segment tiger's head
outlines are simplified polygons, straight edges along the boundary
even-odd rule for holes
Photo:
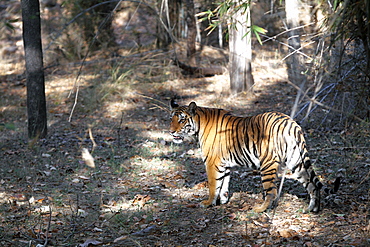
[[[195,102],[191,102],[188,106],[180,106],[172,99],[170,104],[171,110],[171,116],[170,133],[173,137],[173,143],[182,143],[185,138],[196,135],[198,126],[197,128],[194,118],[196,115],[196,110],[197,106]]]

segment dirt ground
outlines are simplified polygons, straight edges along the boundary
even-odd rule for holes
[[[346,169],[339,193],[322,199],[322,211],[317,214],[303,213],[308,201],[304,189],[295,181],[286,179],[277,209],[260,214],[254,213],[251,208],[262,201],[260,177],[257,171],[238,169],[232,171],[231,189],[232,195],[229,204],[202,209],[198,203],[208,196],[205,171],[197,144],[193,142],[177,145],[173,144],[168,133],[169,122],[168,101],[175,97],[180,104],[188,104],[194,100],[198,105],[228,109],[239,115],[250,115],[273,110],[289,114],[297,91],[287,83],[286,67],[275,47],[266,46],[255,52],[253,68],[255,83],[254,96],[240,95],[234,98],[228,95],[228,74],[204,78],[186,78],[171,61],[178,47],[168,51],[150,50],[128,53],[123,49],[117,58],[99,54],[92,56],[82,68],[82,74],[77,78],[81,63],[65,62],[46,70],[46,93],[48,108],[48,137],[37,142],[29,142],[27,138],[26,91],[24,68],[21,49],[11,55],[3,54],[0,79],[0,246],[256,246],[370,246],[370,189],[370,132],[367,127],[353,121],[338,126],[326,117],[327,110],[318,109],[313,112],[305,128],[310,156],[321,179],[330,186],[338,169]],[[227,65],[227,53],[218,49],[204,47],[201,56],[203,64]],[[86,153],[91,154],[93,163]]]

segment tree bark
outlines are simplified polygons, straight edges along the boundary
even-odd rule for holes
[[[157,39],[156,44],[157,48],[163,49],[167,49],[170,44],[175,41],[174,38],[178,37],[179,29],[178,31],[179,25],[179,19],[181,4],[181,0],[159,0],[158,3],[160,7],[159,16],[160,20],[157,23]]]
[[[285,6],[287,27],[289,31],[288,34],[288,39],[289,51],[290,55],[286,61],[288,69],[288,80],[297,85],[299,85],[300,89],[297,93],[296,99],[291,112],[291,116],[293,119],[298,108],[298,104],[301,98],[301,93],[304,89],[306,81],[306,78],[304,74],[303,57],[297,52],[301,47],[299,27],[299,15],[300,13],[299,8],[299,4],[298,0],[285,0]]]
[[[28,129],[28,135],[30,139],[39,138],[44,138],[47,133],[47,118],[46,109],[45,86],[44,82],[43,59],[41,36],[40,8],[39,4],[39,0],[21,0],[23,27],[23,36],[25,56],[26,70],[27,96]]]
[[[196,64],[196,56],[195,58],[196,50],[196,39],[197,31],[196,27],[195,10],[194,4],[193,0],[186,0],[186,4],[187,14],[186,21],[188,29],[187,32],[187,52],[188,64],[195,66]]]
[[[229,57],[230,91],[232,95],[235,95],[242,92],[252,93],[252,89],[254,82],[252,71],[252,67],[251,63],[252,59],[251,31],[250,27],[251,25],[250,5],[248,5],[247,9],[240,9],[233,14],[232,18],[232,22],[229,28],[229,47],[230,53]],[[237,1],[236,6],[242,2]]]

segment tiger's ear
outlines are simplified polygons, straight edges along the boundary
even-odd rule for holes
[[[179,106],[174,99],[171,99],[170,104],[170,110],[172,110],[178,107],[179,107]]]
[[[195,116],[196,114],[196,110],[197,106],[195,102],[191,102],[188,107],[188,112],[189,110],[190,115]]]

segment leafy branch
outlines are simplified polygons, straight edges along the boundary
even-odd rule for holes
[[[200,22],[207,21],[209,22],[209,26],[205,30],[209,30],[208,35],[212,32],[218,27],[226,22],[227,27],[232,25],[232,28],[235,28],[235,23],[233,26],[231,23],[231,19],[234,14],[239,11],[242,11],[243,14],[247,14],[247,11],[246,11],[250,4],[250,2],[248,1],[240,3],[234,0],[228,0],[217,4],[217,7],[213,10],[208,10],[197,14],[196,16],[200,18]],[[252,24],[249,29],[256,37],[259,43],[262,45],[262,42],[260,34],[266,34],[267,30],[261,27]],[[243,38],[249,34],[248,32],[242,36]]]

